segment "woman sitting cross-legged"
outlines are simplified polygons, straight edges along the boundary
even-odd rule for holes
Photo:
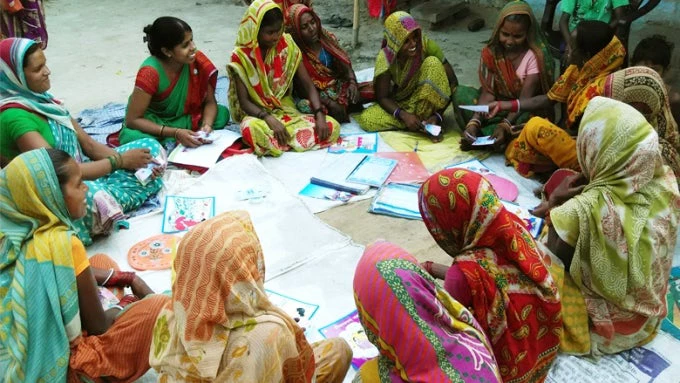
[[[358,83],[349,56],[341,47],[336,37],[321,26],[321,22],[317,14],[310,8],[302,4],[296,4],[289,7],[287,28],[302,52],[302,62],[320,94],[322,103],[332,117],[341,122],[348,122],[350,109],[360,109],[362,104],[373,100],[372,82]],[[312,110],[308,99],[298,99],[296,103],[299,110],[305,113],[311,113]]]
[[[454,96],[454,105],[487,104],[495,100],[512,100],[531,97],[548,92],[554,81],[554,59],[549,50],[546,39],[535,18],[530,6],[522,0],[508,2],[499,15],[497,24],[488,43],[482,50],[479,68],[479,80],[481,84],[481,90],[465,86],[459,86]],[[461,147],[467,150],[472,148],[471,144],[479,136],[491,136],[495,138],[494,149],[501,150],[509,143],[512,137],[511,126],[526,123],[531,116],[528,112],[520,113],[507,112],[490,119],[485,119],[482,113],[459,109],[457,114],[459,125],[465,127],[465,133],[461,141]]]
[[[243,138],[253,149],[258,156],[268,155],[277,156],[288,150],[303,151],[324,148],[337,141],[340,131],[340,125],[332,118],[326,116],[319,94],[304,65],[300,65],[302,60],[302,54],[291,36],[283,32],[283,14],[280,7],[271,0],[256,0],[249,7],[240,25],[236,45],[227,68],[230,80],[229,97],[230,108],[236,121],[239,121]],[[308,99],[313,114],[303,114],[296,107],[292,96],[293,84],[300,97]]]
[[[270,302],[263,285],[265,276],[263,255],[259,240],[247,212],[232,210],[193,227],[181,241],[173,265],[176,276],[172,286],[172,302],[168,302],[158,316],[153,331],[153,346],[149,357],[151,364],[160,374],[159,381],[273,382],[312,382],[327,383],[342,382],[350,365],[352,352],[345,340],[334,338],[309,345],[303,331],[293,319]]]
[[[385,20],[385,28],[382,48],[377,56],[373,81],[377,103],[368,108],[356,117],[357,121],[365,131],[406,130],[428,134],[425,130],[425,124],[442,124],[441,114],[450,101],[451,95],[458,85],[458,81],[450,64],[437,44],[422,33],[421,28],[412,16],[405,12],[398,11],[391,14]],[[435,142],[443,140],[443,134],[429,137]]]
[[[213,63],[194,45],[192,28],[183,20],[173,17],[160,17],[144,28],[145,40],[151,54],[142,64],[138,72],[133,92],[129,99],[125,119],[125,124],[119,135],[119,140],[123,144],[142,138],[152,138],[164,144],[177,142],[187,147],[196,147],[209,141],[200,136],[198,132],[210,133],[214,129],[222,129],[229,121],[229,110],[224,106],[218,105],[215,98],[215,89],[217,81],[217,70]]]
[[[677,182],[670,167],[663,163],[657,133],[641,114],[631,106],[609,98],[597,97],[589,102],[582,119],[576,146],[581,172],[563,178],[553,190],[546,184],[546,200],[534,211],[535,215],[547,217],[549,225],[548,246],[565,264],[565,287],[561,293],[563,303],[565,334],[582,334],[581,340],[563,351],[598,355],[617,353],[652,341],[666,315],[666,294],[677,234],[680,202]],[[581,323],[581,331],[572,331],[567,323]],[[579,301],[581,307],[569,307]]]
[[[454,299],[469,308],[489,339],[499,367],[500,375],[504,381],[531,383],[544,381],[559,348],[562,329],[562,308],[556,283],[549,270],[548,261],[526,229],[523,221],[506,209],[487,180],[477,173],[457,167],[435,173],[422,186],[419,192],[420,210],[426,226],[439,246],[453,258],[453,265],[448,266],[427,262],[423,265],[433,276],[444,280],[444,287]]]
[[[64,150],[78,162],[89,189],[87,196],[87,212],[82,219],[75,220],[77,234],[85,245],[91,244],[93,236],[109,233],[114,226],[114,222],[123,219],[124,215],[138,208],[151,196],[155,195],[162,187],[162,180],[157,177],[143,186],[135,177],[134,170],[148,166],[156,157],[164,156],[162,147],[157,141],[149,139],[135,141],[114,150],[93,140],[71,116],[67,109],[48,92],[50,88],[50,74],[44,53],[33,40],[11,38],[0,41],[0,127],[0,158],[5,164],[21,153],[41,147],[51,147]],[[159,176],[163,169],[157,166],[154,170],[155,176]]]
[[[0,380],[8,382],[65,381],[97,381],[103,377],[120,382],[133,382],[148,370],[152,330],[158,313],[170,298],[154,294],[145,283],[133,273],[116,271],[115,263],[105,256],[97,255],[88,260],[83,244],[76,236],[73,221],[87,213],[86,195],[88,187],[83,183],[81,167],[65,151],[41,148],[18,155],[0,174],[0,335]],[[123,297],[118,305],[103,311],[98,292],[98,285],[109,287],[131,287],[133,295]]]
[[[502,382],[490,342],[482,328],[469,310],[436,284],[433,278],[404,250],[395,245],[385,242],[377,242],[367,247],[357,266],[354,279],[354,293],[360,320],[368,338],[379,350],[379,356],[364,363],[354,379],[355,383],[406,382],[477,382],[498,383]]]

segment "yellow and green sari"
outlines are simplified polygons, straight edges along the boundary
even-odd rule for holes
[[[331,133],[327,140],[320,141],[315,131],[315,116],[301,113],[296,107],[292,96],[293,80],[302,59],[302,53],[289,34],[284,33],[275,47],[269,50],[263,60],[257,37],[264,16],[268,11],[280,7],[271,0],[256,0],[249,7],[241,22],[234,50],[227,68],[230,79],[229,96],[229,104],[235,121],[239,121],[243,138],[253,149],[258,156],[268,155],[277,156],[288,150],[302,151],[318,149],[331,145],[339,137],[340,129],[339,123],[327,115],[326,120]],[[292,139],[285,145],[280,145],[269,127],[264,120],[246,114],[241,107],[236,92],[236,77],[247,87],[250,100],[282,123]]]
[[[402,110],[412,113],[422,120],[425,120],[445,107],[450,99],[450,90],[444,66],[445,58],[441,48],[433,41],[423,34],[417,48],[422,54],[401,63],[397,55],[403,44],[412,33],[422,33],[420,27],[412,16],[405,12],[399,11],[391,14],[385,21],[384,37],[381,49],[376,60],[374,78],[388,72],[392,78],[393,86],[390,95]],[[406,125],[376,103],[357,116],[356,120],[365,131],[406,130]]]

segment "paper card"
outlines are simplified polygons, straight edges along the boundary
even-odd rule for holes
[[[310,183],[304,187],[298,194],[301,195],[313,198],[329,200],[344,202],[345,203],[349,201],[354,195],[350,193]]]
[[[355,311],[333,323],[320,329],[319,332],[326,338],[340,337],[346,340],[353,352],[352,365],[357,370],[367,361],[378,356],[379,352],[377,348],[369,341],[364,329],[359,320],[358,313],[355,309]]]
[[[366,156],[363,160],[346,179],[347,181],[376,187],[380,187],[389,176],[397,165],[397,161],[392,159],[370,156]]]
[[[439,136],[442,130],[441,126],[432,124],[425,124],[425,130],[430,134],[433,136]]]
[[[365,133],[363,134],[353,134],[341,135],[337,142],[328,148],[328,152],[337,154],[349,152],[354,153],[374,153],[377,151],[378,141],[378,133]]]
[[[524,208],[517,204],[505,201],[501,201],[507,210],[514,214],[521,219],[526,223],[526,227],[529,232],[533,238],[537,238],[540,236],[542,228],[543,228],[544,220],[531,214],[528,209]]]
[[[491,137],[492,136],[480,136],[482,137],[477,137],[475,141],[472,144],[472,146],[483,146],[492,145],[495,143],[496,139]]]
[[[103,309],[105,311],[111,308],[119,303],[118,297],[111,292],[108,288],[102,287],[98,287],[98,296]]]
[[[215,197],[194,197],[172,196],[167,196],[165,206],[162,229],[162,233],[173,233],[186,231],[197,224],[213,217],[215,206]]]
[[[265,289],[268,298],[271,303],[281,309],[298,322],[302,319],[310,320],[315,314],[319,308],[319,305],[306,302],[299,300],[271,290]]]
[[[475,112],[489,113],[489,106],[487,105],[458,105],[459,108]]]
[[[212,140],[212,143],[202,145],[195,148],[188,148],[180,144],[173,150],[168,158],[169,162],[206,168],[210,168],[215,165],[221,153],[242,136],[229,130],[224,129],[222,130],[216,130],[212,132],[207,136],[203,133],[206,138]]]
[[[469,170],[478,173],[482,175],[491,174],[495,174],[491,169],[487,167],[477,159],[466,161],[461,163],[453,164],[445,167],[448,169],[453,168],[461,168]]]

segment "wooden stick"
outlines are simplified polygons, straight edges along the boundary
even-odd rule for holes
[[[353,31],[352,48],[356,48],[358,46],[359,40],[359,21],[360,23],[359,16],[359,0],[354,0],[353,25]]]

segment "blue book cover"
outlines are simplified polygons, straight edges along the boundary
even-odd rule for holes
[[[350,174],[347,178],[347,181],[377,187],[381,187],[398,164],[397,160],[386,158],[370,156],[366,156],[363,160]]]

